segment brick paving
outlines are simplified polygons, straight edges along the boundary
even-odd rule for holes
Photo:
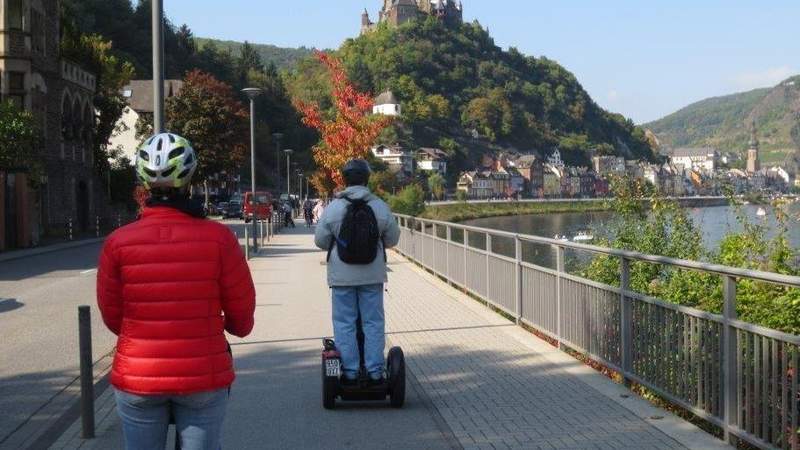
[[[406,407],[399,412],[388,408],[351,406],[333,411],[323,411],[319,396],[319,337],[331,334],[329,293],[324,283],[324,253],[315,251],[308,231],[300,228],[274,238],[268,249],[250,263],[259,296],[254,335],[233,344],[239,374],[229,406],[224,443],[226,448],[264,448],[533,449],[702,449],[725,448],[722,442],[631,395],[621,400],[623,388],[538,339],[399,256],[390,253],[390,277],[386,299],[388,343],[404,347],[410,376]],[[98,403],[98,440],[88,443],[77,438],[78,422],[52,448],[121,448],[120,426],[108,392]],[[664,421],[649,420],[650,415],[665,416]]]
[[[506,328],[516,327],[498,315],[495,319],[476,313],[463,302],[475,302],[447,287],[443,282],[421,273],[409,263],[396,258],[393,264],[387,299],[387,315],[391,344],[402,346],[408,356],[408,365],[459,442],[466,449],[540,448],[545,449],[587,448],[642,449],[673,449],[685,447],[623,407],[557,366],[541,353],[532,352],[506,333]]]

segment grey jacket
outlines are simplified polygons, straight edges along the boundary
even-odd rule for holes
[[[330,260],[327,266],[328,283],[331,287],[354,286],[380,284],[388,282],[387,275],[386,262],[383,256],[383,244],[387,249],[398,245],[400,234],[399,227],[387,204],[371,193],[368,188],[361,186],[351,186],[337,195],[335,200],[327,206],[317,225],[315,235],[315,243],[321,249],[327,251],[338,234],[349,203],[341,197],[345,196],[353,200],[366,200],[375,214],[382,237],[378,256],[374,262],[368,265],[351,265],[343,263],[339,258],[336,247],[331,251]]]

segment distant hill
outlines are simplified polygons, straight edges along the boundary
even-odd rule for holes
[[[545,157],[558,146],[566,163],[587,166],[592,152],[624,155],[629,158],[654,159],[654,154],[643,130],[621,115],[603,110],[587,93],[573,74],[551,59],[525,55],[513,48],[506,51],[497,46],[487,30],[477,23],[448,25],[428,17],[424,20],[412,20],[398,27],[378,26],[376,30],[346,41],[335,53],[343,62],[352,80],[363,90],[377,94],[390,89],[402,105],[402,119],[381,139],[385,142],[399,142],[408,148],[439,147],[450,153],[456,169],[472,168],[486,154],[513,148],[521,152],[537,151]],[[300,62],[288,84],[290,93],[304,101],[316,101],[326,108],[329,88],[322,70],[312,60]]]
[[[278,69],[292,69],[296,65],[298,61],[310,55],[314,50],[306,47],[294,48],[285,48],[267,44],[260,44],[250,43],[256,50],[265,64],[274,63]],[[199,50],[210,42],[212,42],[220,48],[229,50],[234,55],[238,55],[243,42],[221,40],[206,38],[195,38]]]
[[[765,88],[719,97],[710,98],[690,105],[659,120],[642,125],[656,134],[662,146],[672,147],[689,146],[713,146],[723,151],[744,152],[747,147],[750,123],[755,120],[765,160],[769,162],[782,161],[787,153],[795,147],[791,135],[791,129],[797,125],[800,112],[800,75],[786,80],[772,88]]]

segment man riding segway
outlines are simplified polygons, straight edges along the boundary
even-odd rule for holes
[[[365,160],[357,159],[349,161],[342,170],[342,175],[347,186],[325,210],[316,228],[315,242],[318,247],[328,251],[327,277],[332,291],[333,322],[335,342],[326,339],[323,361],[329,368],[323,367],[324,406],[332,409],[336,396],[345,399],[385,399],[387,394],[391,397],[393,406],[402,406],[405,387],[404,363],[401,350],[397,347],[389,352],[389,367],[384,363],[385,329],[383,301],[384,285],[387,281],[386,250],[398,244],[400,233],[399,227],[387,204],[371,193],[367,186],[371,170]],[[339,370],[337,358],[341,365]]]

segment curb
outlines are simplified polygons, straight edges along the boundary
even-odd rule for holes
[[[0,253],[0,262],[2,262],[29,257],[63,250],[89,245],[104,241],[105,237],[101,238],[92,238],[61,244],[57,244],[41,247],[24,250],[15,251],[5,254]]]

